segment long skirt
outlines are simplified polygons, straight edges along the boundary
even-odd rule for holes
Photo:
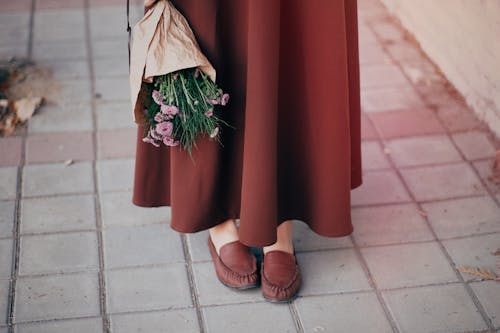
[[[354,230],[351,221],[351,190],[362,184],[357,0],[178,0],[172,2],[189,22],[202,50],[217,71],[217,84],[230,95],[229,104],[216,110],[223,119],[234,127],[222,127],[221,144],[207,137],[199,137],[191,159],[187,152],[177,147],[156,147],[142,141],[144,127],[138,123],[135,172],[132,203],[140,207],[171,206],[170,228],[183,233],[192,233],[208,229],[228,219],[239,219],[239,241],[249,246],[260,247],[273,244],[277,238],[277,226],[287,220],[295,219],[304,222],[317,234],[328,237],[347,236]]]

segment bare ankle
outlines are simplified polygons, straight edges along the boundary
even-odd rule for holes
[[[220,254],[219,249],[225,244],[232,241],[238,240],[239,238],[238,231],[234,219],[229,219],[209,229],[209,233],[212,240],[216,249],[217,254]]]

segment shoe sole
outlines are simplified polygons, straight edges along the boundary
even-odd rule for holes
[[[260,284],[258,283],[242,286],[236,286],[230,285],[226,283],[219,278],[218,279],[223,285],[232,289],[239,290],[244,290],[256,288],[260,286]]]
[[[288,303],[294,300],[298,297],[298,294],[294,294],[294,295],[286,299],[279,299],[269,298],[265,296],[262,297],[266,300],[265,301],[272,303]]]

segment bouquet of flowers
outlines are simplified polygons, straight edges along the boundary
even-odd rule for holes
[[[180,146],[192,154],[192,147],[196,145],[195,139],[200,135],[207,135],[221,143],[220,138],[221,125],[229,125],[218,116],[216,107],[227,105],[230,96],[215,84],[216,73],[214,68],[203,54],[187,21],[168,0],[147,0],[145,4],[146,12],[144,16],[133,28],[133,41],[130,56],[130,80],[132,104],[135,122],[145,125],[144,141],[158,147],[162,144],[169,146]]]

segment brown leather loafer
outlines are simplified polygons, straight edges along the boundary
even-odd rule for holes
[[[261,276],[262,292],[265,299],[270,302],[287,302],[295,298],[302,282],[301,272],[295,257],[295,250],[293,254],[284,251],[274,250],[268,252],[264,255],[261,267]]]
[[[220,255],[217,254],[216,249],[209,234],[208,239],[208,244],[214,263],[216,274],[221,283],[222,283],[228,287],[238,289],[247,289],[257,287],[259,284],[259,277],[257,269],[257,261],[254,255],[250,252],[249,248],[238,240],[230,242],[225,244],[219,249]]]

